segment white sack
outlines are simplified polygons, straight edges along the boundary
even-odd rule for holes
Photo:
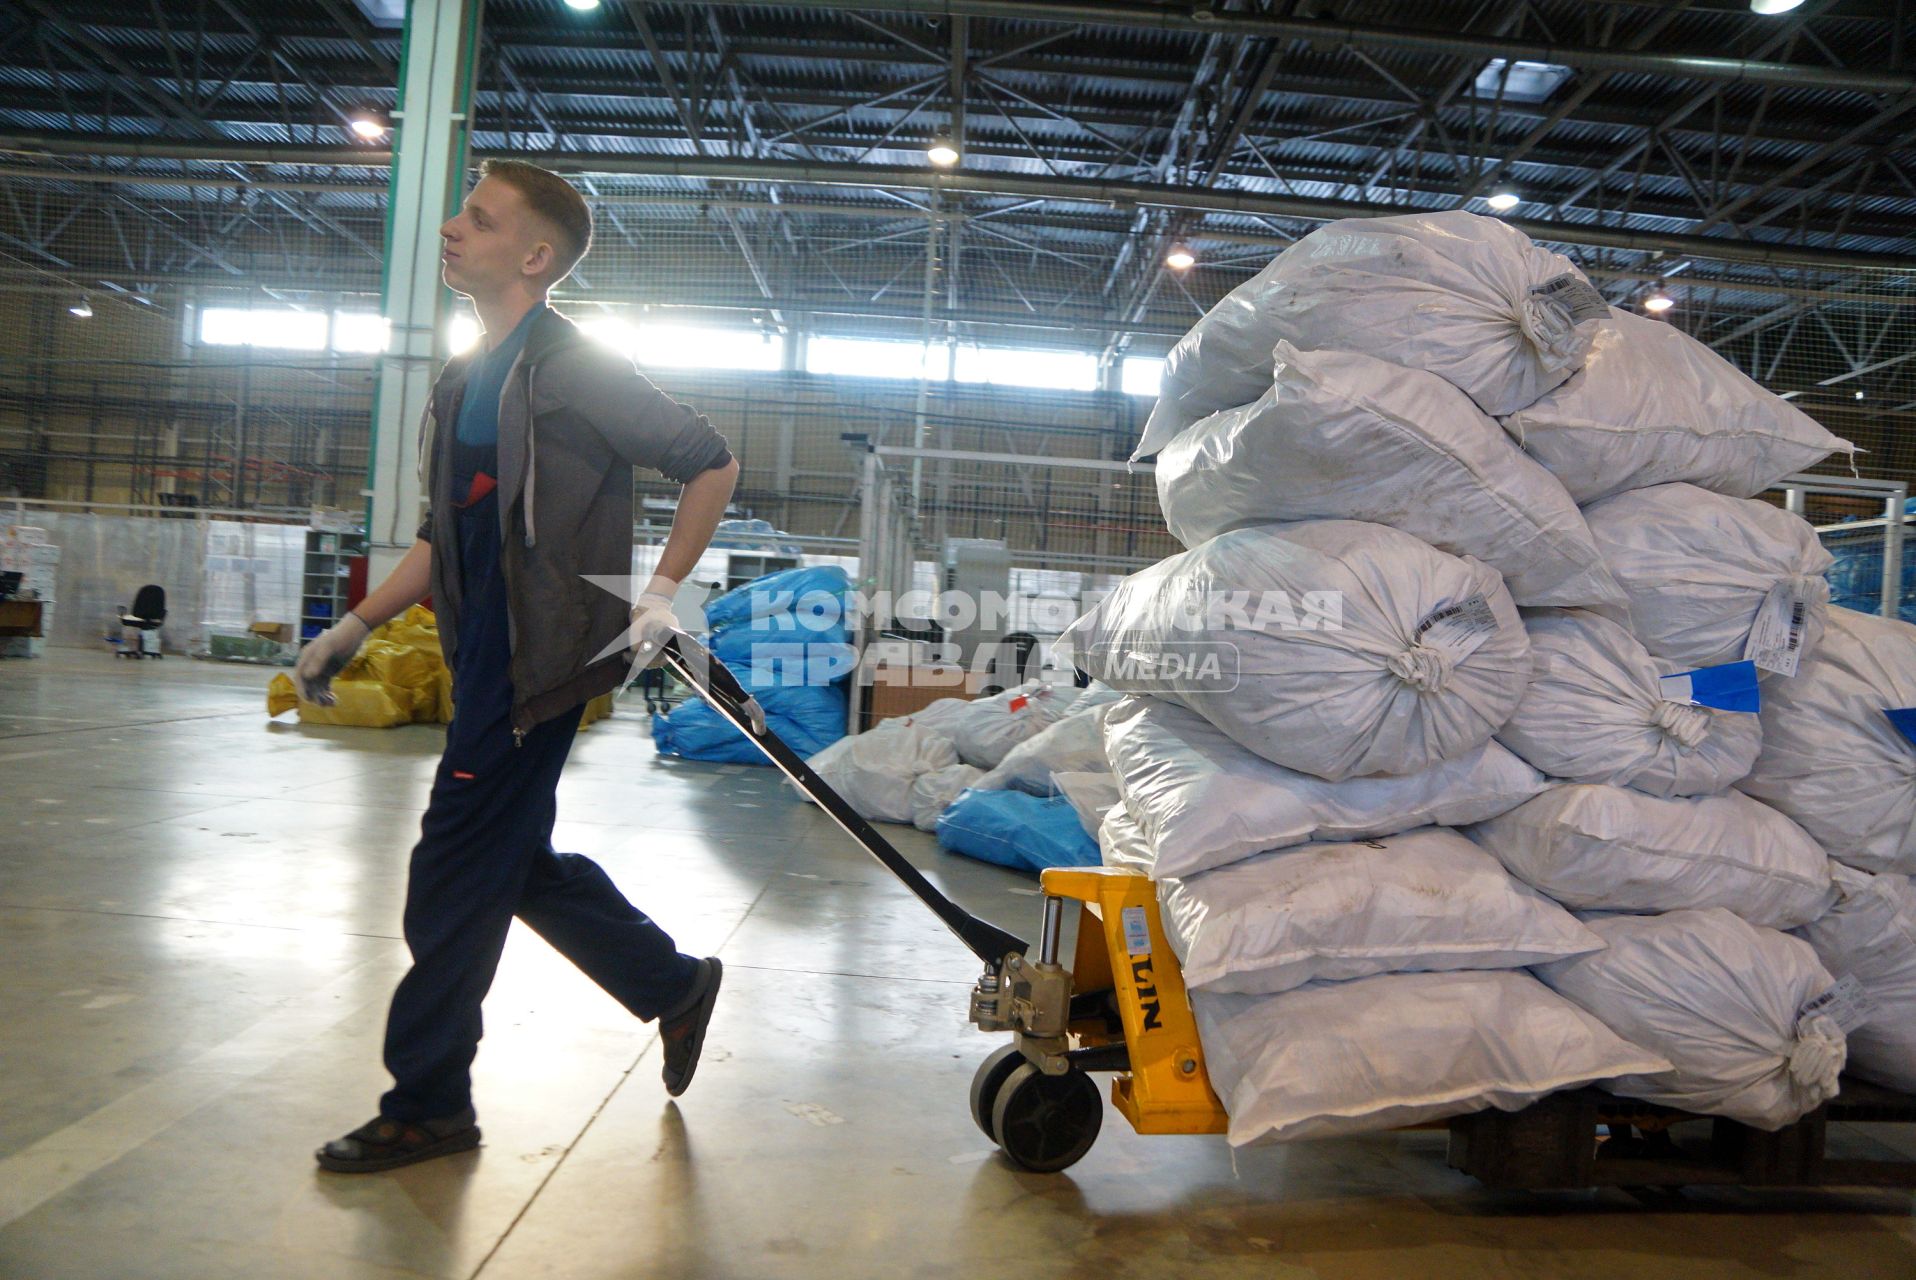
[[[1174,347],[1167,360],[1161,392],[1135,457],[1156,453],[1185,427],[1212,412],[1254,400],[1271,381],[1273,348],[1283,340],[1302,350],[1353,351],[1441,376],[1469,395],[1486,413],[1499,417],[1530,404],[1579,368],[1607,315],[1602,299],[1569,259],[1541,248],[1499,219],[1451,211],[1335,221],[1306,236],[1218,303]]]
[[[1836,450],[1852,451],[1854,447],[1752,380],[1706,346],[1671,325],[1613,308],[1578,374],[1525,409],[1509,412],[1503,425],[1525,450],[1556,474],[1580,505],[1630,489],[1681,481],[1735,497],[1751,498],[1783,477],[1815,465]]]
[[[954,726],[963,720],[972,702],[968,699],[954,696],[936,699],[920,710],[904,717],[897,717],[936,731],[948,737],[953,733]]]
[[[1848,1033],[1849,1070],[1857,1076],[1894,1089],[1916,1093],[1916,888],[1908,877],[1893,874],[1873,875],[1838,865],[1835,876],[1840,896],[1833,910],[1820,920],[1795,932],[1812,946],[1822,964],[1835,978],[1856,978],[1873,1008],[1868,1020]]]
[[[957,757],[950,740],[935,731],[901,718],[881,722],[866,732],[841,738],[807,759],[809,766],[860,815],[870,820],[906,823],[913,822],[912,785],[921,774],[956,763]]]
[[[1749,773],[1762,739],[1756,714],[1726,712],[1663,699],[1659,678],[1664,673],[1628,631],[1588,611],[1544,610],[1525,614],[1533,646],[1533,675],[1520,703],[1497,740],[1549,776],[1570,781],[1632,786],[1655,795],[1693,795],[1718,793]]]
[[[1097,835],[1103,865],[1147,876],[1151,875],[1152,851],[1142,829],[1129,812],[1125,804],[1121,802],[1107,810]]]
[[[1101,682],[1093,680],[1086,687],[1076,689],[1066,686],[1058,686],[1059,695],[1067,699],[1064,714],[1070,716],[1087,714],[1117,701],[1124,696],[1121,692]]]
[[[1765,502],[1719,495],[1689,484],[1667,484],[1621,493],[1594,503],[1584,513],[1597,545],[1628,598],[1633,632],[1651,655],[1692,669],[1754,659],[1761,670],[1793,673],[1821,639],[1831,593],[1826,575],[1834,560],[1806,520]],[[1760,626],[1753,649],[1752,628]]]
[[[1065,716],[1082,692],[1074,688],[1030,681],[987,697],[972,700],[934,726],[949,735],[962,761],[985,770],[997,767],[1013,747],[1032,738]]]
[[[1000,763],[975,784],[983,789],[1017,789],[1041,796],[1055,794],[1053,778],[1056,773],[1077,773],[1107,769],[1098,709],[1080,713],[1075,708],[1068,714],[1009,750]]]
[[[1517,1111],[1546,1095],[1619,1076],[1663,1070],[1666,1060],[1625,1040],[1521,970],[1382,975],[1341,983],[1316,983],[1272,997],[1195,992],[1191,997],[1211,1083],[1228,1115],[1231,1146],[1341,1136],[1404,1126],[1487,1109]]]
[[[1060,643],[1073,649],[1075,665],[1125,692],[1148,693],[1195,710],[1242,745],[1277,764],[1333,780],[1374,773],[1411,774],[1476,748],[1508,717],[1522,694],[1530,665],[1525,629],[1497,573],[1479,562],[1449,556],[1386,526],[1345,521],[1258,526],[1229,532],[1131,576],[1069,628]]]
[[[1163,923],[1188,989],[1271,995],[1317,980],[1344,980],[1395,972],[1516,968],[1598,949],[1602,942],[1561,907],[1512,877],[1497,860],[1452,830],[1428,827],[1374,841],[1308,845],[1259,856],[1195,876],[1159,881]]]
[[[984,771],[962,763],[955,763],[919,775],[912,783],[909,795],[912,824],[921,831],[935,831],[937,819],[962,791],[977,784]]]
[[[1827,991],[1834,982],[1807,944],[1786,934],[1750,925],[1727,910],[1681,910],[1654,916],[1615,915],[1589,919],[1589,925],[1608,944],[1604,950],[1538,967],[1532,971],[1555,990],[1599,1018],[1621,1036],[1669,1059],[1674,1069],[1666,1073],[1633,1075],[1610,1083],[1611,1092],[1675,1108],[1731,1118],[1770,1132],[1794,1122],[1836,1094],[1845,1056],[1845,1036],[1829,1015],[1798,1013],[1806,1003]]]
[[[1867,871],[1916,874],[1916,746],[1885,717],[1884,710],[1916,707],[1916,626],[1833,606],[1822,643],[1792,679],[1766,682],[1762,716],[1764,745],[1753,770],[1738,788],[1791,816],[1815,837],[1834,859]]]
[[[1830,860],[1808,833],[1781,813],[1734,791],[1704,797],[1664,798],[1627,788],[1597,785],[1556,786],[1506,814],[1472,826],[1466,833],[1496,856],[1511,873],[1569,908],[1652,914],[1687,908],[1722,907],[1755,925],[1787,930],[1822,916],[1834,899]]]
[[[1116,778],[1107,770],[1057,773],[1053,775],[1054,786],[1069,802],[1087,833],[1094,838],[1099,837],[1105,817],[1112,808],[1123,804]]]
[[[1475,556],[1499,571],[1518,605],[1595,606],[1622,614],[1625,597],[1609,573],[1574,502],[1550,473],[1524,453],[1458,389],[1433,374],[1346,351],[1301,351],[1282,341],[1275,352],[1275,383],[1252,403],[1209,416],[1177,436],[1158,456],[1155,474],[1160,503],[1171,531],[1187,548],[1234,527],[1280,520],[1353,519],[1393,526],[1451,554]]]
[[[1427,825],[1461,825],[1492,817],[1524,802],[1548,785],[1542,775],[1494,741],[1411,775],[1354,777],[1333,783],[1278,766],[1246,750],[1194,712],[1157,699],[1133,695],[1107,713],[1104,726],[1106,752],[1127,805],[1144,833],[1147,873],[1162,877],[1191,875],[1263,852],[1311,841],[1350,841],[1372,839]]]

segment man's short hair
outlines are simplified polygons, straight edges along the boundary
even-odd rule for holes
[[[481,177],[496,177],[518,191],[532,209],[560,233],[554,247],[556,262],[554,270],[546,282],[548,287],[557,284],[571,272],[590,247],[594,225],[590,209],[577,189],[557,174],[527,162],[509,159],[488,159],[481,164]]]

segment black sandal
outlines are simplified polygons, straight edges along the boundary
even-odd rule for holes
[[[701,960],[693,992],[684,1008],[661,1019],[662,1075],[668,1094],[673,1097],[681,1096],[688,1088],[698,1064],[707,1027],[711,1017],[722,980],[723,967],[717,956]]]
[[[481,1134],[471,1113],[439,1121],[417,1123],[377,1117],[340,1139],[332,1140],[314,1153],[320,1166],[329,1171],[341,1173],[368,1173],[384,1171],[476,1148],[480,1144]],[[431,1125],[447,1127],[443,1133]]]

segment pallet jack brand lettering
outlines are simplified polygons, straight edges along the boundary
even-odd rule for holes
[[[1136,990],[1142,1015],[1142,1031],[1162,1029],[1161,1006],[1151,968],[1151,960],[1148,956],[1132,959],[1130,963],[1131,973]]]

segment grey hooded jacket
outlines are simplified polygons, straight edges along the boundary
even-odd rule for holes
[[[523,351],[509,371],[500,397],[497,476],[503,571],[507,589],[515,736],[622,683],[630,666],[624,647],[596,662],[591,658],[626,632],[630,602],[582,578],[588,573],[625,579],[632,573],[633,467],[647,467],[681,483],[730,460],[726,442],[707,419],[662,393],[623,356],[587,338],[566,318],[546,308],[534,321]],[[441,644],[448,664],[455,665],[461,601],[455,502],[449,452],[453,432],[439,428],[456,421],[472,356],[451,359],[435,382],[421,429],[419,467],[430,508],[416,535],[432,543],[431,586]]]

